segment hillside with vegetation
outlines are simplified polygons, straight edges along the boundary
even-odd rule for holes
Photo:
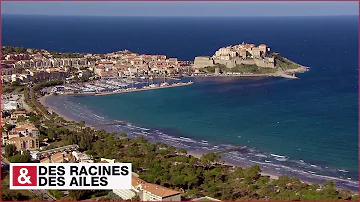
[[[237,64],[235,67],[231,68],[226,67],[226,65],[221,64],[220,66],[219,64],[220,70],[221,72],[226,73],[230,72],[233,73],[243,73],[262,74],[268,74],[275,73],[277,70],[273,68],[258,67],[257,65],[253,64]],[[211,67],[207,67],[200,69],[200,70],[207,73],[215,73],[215,68],[216,70],[217,66],[209,66]]]

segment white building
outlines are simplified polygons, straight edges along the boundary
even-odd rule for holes
[[[75,158],[75,159],[81,163],[91,163],[95,162],[91,159],[91,157],[85,154],[79,152],[73,151],[72,154]]]
[[[140,197],[141,201],[181,201],[181,193],[177,191],[158,185],[150,183],[145,182],[145,181],[140,179],[137,174],[133,173],[132,174],[132,189],[128,190],[123,189],[113,190],[113,192],[124,200],[127,200],[132,198],[137,195]]]
[[[8,111],[13,110],[19,109],[18,108],[18,104],[20,104],[16,101],[3,101],[2,104],[2,110]]]
[[[101,158],[101,162],[104,163],[115,163],[115,159],[111,159]]]

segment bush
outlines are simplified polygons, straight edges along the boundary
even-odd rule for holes
[[[57,199],[59,199],[63,197],[64,195],[62,191],[56,190],[49,190],[50,194],[56,198]]]

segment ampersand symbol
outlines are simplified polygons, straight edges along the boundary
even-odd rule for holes
[[[28,169],[24,168],[21,168],[20,171],[20,175],[18,177],[18,182],[21,184],[32,184],[30,180],[31,176],[27,176],[28,172]]]

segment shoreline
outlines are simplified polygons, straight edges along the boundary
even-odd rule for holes
[[[246,168],[256,164],[260,166],[261,170],[262,170],[261,175],[270,177],[270,179],[277,180],[281,176],[287,176],[291,178],[293,177],[298,178],[301,182],[305,183],[310,184],[316,183],[320,185],[328,180],[335,180],[335,182],[342,179],[324,175],[319,178],[309,176],[303,176],[297,174],[293,176],[286,173],[280,173],[266,166],[264,169],[263,165],[255,163],[249,165],[247,161],[242,162],[236,161],[235,162],[230,159],[223,157],[224,165],[236,167]],[[71,118],[71,116],[64,115],[64,113],[57,113],[62,109],[55,109],[50,106],[46,100],[48,98],[55,95],[48,95],[48,96],[44,96],[39,99],[46,109],[50,111],[54,112],[68,121],[76,121],[76,118]],[[174,146],[177,148],[182,148],[186,150],[188,155],[191,155],[198,158],[205,154],[211,152],[206,150],[203,151],[198,149],[190,148],[186,147],[176,146],[170,143],[166,143],[166,144]],[[342,183],[337,183],[337,189],[347,189],[352,191],[350,192],[358,193],[358,188],[355,189],[348,187]],[[85,123],[86,126],[97,130],[102,129],[108,131],[107,129],[90,125]],[[162,141],[161,140],[153,140],[156,141]],[[116,132],[115,130],[111,132]]]
[[[77,121],[73,119],[68,116],[67,116],[60,112],[59,114],[58,110],[54,110],[51,106],[47,104],[46,99],[51,96],[54,96],[52,95],[47,95],[45,96],[41,96],[43,97],[39,98],[39,102],[51,113],[53,112],[55,113],[66,120],[67,121],[75,121],[75,122]],[[187,151],[187,155],[190,155],[197,158],[201,158],[202,155],[210,152],[201,152],[192,150],[184,149]],[[277,180],[282,175],[278,175],[266,172],[261,172],[261,175],[264,176],[268,176],[272,179]],[[227,162],[225,160],[224,165],[235,167],[242,167],[233,163]],[[85,123],[86,126],[96,129],[99,129],[94,127],[93,127]],[[302,182],[304,182],[303,180]]]
[[[278,70],[277,72],[268,74],[242,74],[218,75],[214,74],[208,75],[184,76],[181,77],[185,78],[192,78],[215,77],[276,77],[292,79],[297,79],[299,78],[293,75],[289,75],[287,74],[304,73],[309,70],[308,68],[304,66],[300,66],[299,68],[286,70]],[[190,82],[178,84],[172,84],[168,86],[161,86],[150,88],[143,88],[130,90],[115,92],[82,92],[78,93],[72,92],[65,92],[62,94],[57,94],[60,95],[89,95],[102,96],[107,95],[120,94],[136,92],[154,90],[169,88],[181,87],[190,85],[194,83],[195,82],[190,81]]]
[[[271,178],[269,179],[278,180],[281,175],[272,174],[267,172],[263,172],[262,170],[261,175],[263,176],[267,176]],[[204,155],[200,152],[192,150],[187,150],[187,154],[197,158],[201,158],[201,156]],[[223,165],[225,165],[233,167],[238,167],[245,168],[245,166],[240,166],[233,163],[228,162],[224,161]],[[300,182],[304,182],[306,181],[302,181]],[[307,183],[309,184],[310,183],[306,182]],[[204,154],[206,154],[205,152]]]
[[[70,118],[71,117],[65,115],[57,110],[55,110],[49,105],[48,104],[46,101],[47,98],[51,96],[54,96],[52,95],[46,95],[41,97],[40,97],[38,101],[42,104],[47,111],[52,114],[52,113],[56,113],[57,115],[61,117],[65,120],[70,122],[71,121],[75,121],[74,119]]]
[[[181,87],[191,85],[193,84],[193,82],[189,82],[189,83],[178,84],[167,86],[163,86],[151,88],[144,88],[131,90],[115,92],[109,92],[91,93],[69,93],[66,95],[77,95],[75,94],[82,95],[89,95],[102,96],[106,95],[119,94],[135,92],[145,91],[154,90],[169,88]]]
[[[310,70],[308,68],[304,66],[301,66],[295,69],[278,70],[278,71],[274,73],[262,74],[227,74],[223,75],[221,74],[217,75],[213,73],[211,73],[210,75],[206,75],[183,76],[188,78],[205,77],[276,77],[292,79],[298,79],[298,77],[290,75],[287,74],[304,73]]]

